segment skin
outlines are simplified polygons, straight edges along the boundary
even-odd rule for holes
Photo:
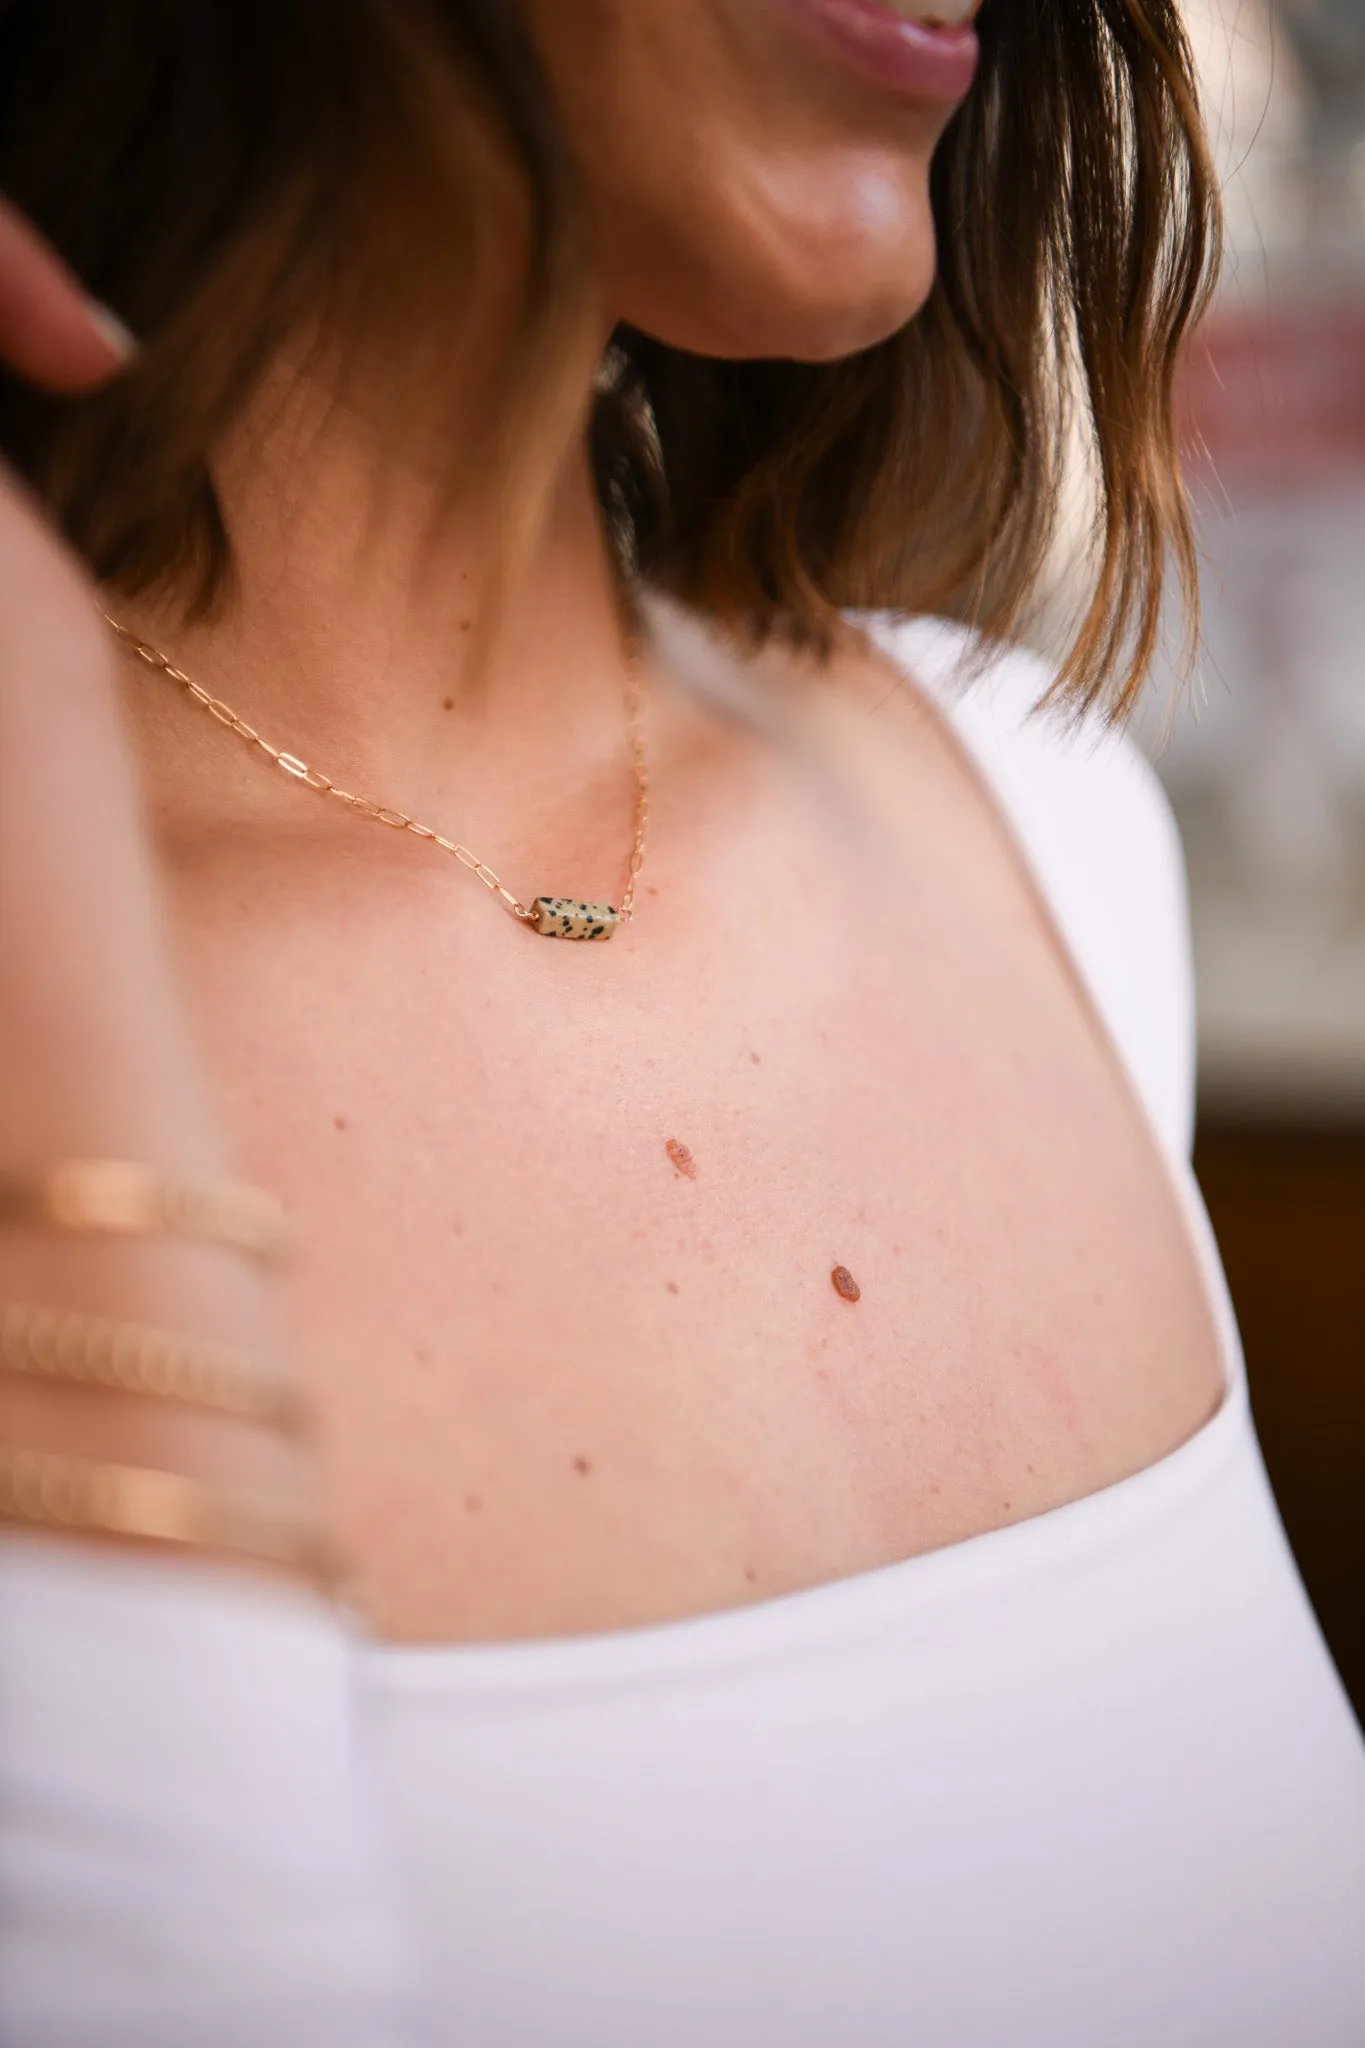
[[[174,986],[147,838],[119,714],[112,657],[79,571],[0,467],[0,959],[0,1154],[8,1167],[68,1156],[131,1156],[210,1174],[224,1171],[228,1158]],[[161,1324],[251,1348],[265,1362],[281,1358],[277,1306],[259,1273],[220,1252],[150,1240],[132,1243],[7,1230],[0,1234],[0,1297]],[[156,1403],[0,1378],[0,1444],[168,1468],[197,1479],[260,1490],[305,1507],[313,1499],[311,1461],[264,1431]],[[127,343],[15,211],[0,200],[0,361],[52,391],[90,389],[119,373]]]
[[[685,7],[603,0],[565,7],[552,0],[535,0],[531,10],[537,41],[593,199],[602,240],[604,296],[641,327],[698,352],[737,357],[784,356],[823,361],[869,346],[905,324],[928,296],[936,262],[927,188],[929,160],[950,111],[869,92],[806,47],[767,0],[693,0]]]
[[[125,681],[194,1043],[237,1157],[296,1211],[307,1254],[288,1298],[293,1357],[324,1418],[324,1490],[377,1630],[434,1642],[611,1628],[727,1606],[888,1563],[1087,1494],[1165,1455],[1211,1415],[1222,1387],[1214,1332],[1165,1170],[1000,820],[936,714],[851,636],[823,675],[773,655],[738,677],[784,708],[774,738],[686,690],[672,643],[647,654],[653,818],[637,922],[606,947],[555,947],[518,929],[464,873],[416,842],[358,823],[265,767],[159,680],[129,666]],[[477,690],[465,672],[498,508],[477,476],[430,553],[431,477],[383,455],[382,409],[354,388],[343,405],[286,370],[220,452],[216,469],[240,570],[240,597],[221,621],[188,630],[170,606],[119,609],[269,736],[346,784],[460,835],[521,891],[618,897],[633,815],[622,706],[624,654],[580,445],[565,454],[542,533],[504,605]],[[872,342],[915,314],[933,275],[927,173],[945,110],[908,109],[821,67],[764,0],[587,0],[570,10],[539,0],[530,13],[595,217],[603,339],[620,318],[697,350],[823,358]],[[461,399],[477,417],[501,296],[490,292]],[[858,1276],[856,1307],[830,1286],[836,1262]],[[676,1172],[666,1140],[687,1145],[696,1175]],[[368,518],[381,472],[387,493],[377,536]]]

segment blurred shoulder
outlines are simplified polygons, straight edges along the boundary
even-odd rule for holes
[[[1095,718],[1079,718],[1067,707],[1039,709],[1055,674],[1046,661],[1027,649],[985,644],[959,625],[936,620],[898,622],[870,619],[861,622],[878,649],[942,711],[994,797],[1155,1126],[1172,1153],[1189,1154],[1194,1118],[1194,1006],[1184,859],[1174,818],[1158,777],[1132,739]]]

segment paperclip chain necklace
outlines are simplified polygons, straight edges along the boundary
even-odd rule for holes
[[[296,781],[347,806],[355,814],[429,842],[461,862],[519,921],[545,936],[576,940],[604,940],[633,917],[637,880],[644,858],[649,796],[648,765],[642,730],[638,657],[632,644],[628,664],[627,707],[631,754],[636,790],[635,832],[620,906],[541,895],[524,904],[473,851],[400,811],[342,789],[325,774],[268,741],[227,704],[207,691],[157,649],[105,612],[106,623],[136,657],[183,688],[190,699]]]

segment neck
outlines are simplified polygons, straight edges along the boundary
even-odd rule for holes
[[[581,435],[555,477],[542,527],[508,585],[500,583],[497,545],[502,509],[496,487],[463,482],[455,503],[443,508],[445,478],[383,456],[377,435],[356,412],[293,377],[286,398],[261,402],[222,452],[214,473],[235,563],[231,598],[209,623],[186,624],[172,606],[110,604],[110,609],[279,746],[360,793],[412,813],[477,845],[476,832],[501,849],[582,809],[584,792],[625,775],[627,661],[618,596]],[[206,822],[239,805],[259,820],[274,812],[296,830],[300,793],[146,670],[130,672],[132,710],[145,735],[158,805]],[[623,820],[610,803],[598,829],[618,840]]]

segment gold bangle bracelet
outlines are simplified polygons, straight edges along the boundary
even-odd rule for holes
[[[148,1327],[68,1311],[5,1303],[0,1306],[0,1372],[45,1382],[154,1398],[214,1412],[293,1435],[303,1433],[307,1413],[298,1388],[238,1350]]]
[[[301,1575],[330,1592],[338,1583],[337,1561],[331,1546],[311,1518],[253,1495],[220,1488],[171,1472],[0,1447],[0,1524],[55,1531],[74,1536],[128,1539],[193,1553],[221,1553],[280,1567]]]
[[[64,1232],[177,1237],[226,1246],[269,1264],[281,1260],[288,1246],[283,1212],[273,1196],[251,1185],[227,1179],[169,1172],[140,1162],[93,1158],[61,1160],[31,1175],[0,1172],[0,1225],[23,1226]]]

